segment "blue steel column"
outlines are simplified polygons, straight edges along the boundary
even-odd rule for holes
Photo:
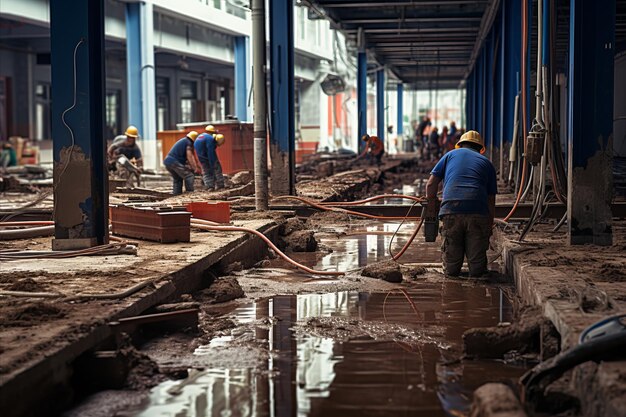
[[[385,69],[379,69],[376,74],[376,103],[377,109],[376,113],[377,123],[377,135],[380,140],[384,142],[386,128],[385,123]]]
[[[52,70],[52,92],[53,96],[51,122],[54,152],[54,204],[55,238],[52,245],[54,250],[83,248],[108,243],[108,185],[105,158],[106,143],[103,137],[104,119],[104,0],[83,0],[73,2],[70,8],[63,0],[54,0],[50,2]]]
[[[273,195],[287,195],[295,193],[295,123],[294,100],[294,52],[293,17],[293,0],[272,0],[270,4],[270,51],[271,73],[271,104],[270,157],[272,162],[271,185],[271,191]]]
[[[140,143],[143,153],[144,167],[155,169],[161,165],[157,157],[156,126],[156,97],[153,34],[153,8],[152,3],[144,2],[126,3],[126,32],[127,40],[126,51],[127,61],[128,107],[129,123],[138,127],[142,139]]]
[[[358,147],[360,152],[364,147],[364,143],[360,139],[363,135],[367,133],[367,58],[365,50],[358,52],[357,81],[357,96],[358,130]]]
[[[398,82],[397,87],[397,125],[396,129],[398,140],[398,146],[400,146],[401,140],[403,133],[403,84]]]
[[[484,125],[484,132],[482,132],[484,136],[485,144],[489,151],[488,155],[491,160],[493,149],[493,96],[494,91],[493,76],[493,60],[494,56],[493,51],[494,39],[493,34],[493,30],[491,30],[484,45],[485,63],[485,86]]]
[[[570,0],[569,78],[569,102],[568,173],[568,232],[570,244],[580,244],[591,243],[599,245],[612,245],[612,224],[611,201],[613,188],[612,179],[612,162],[610,146],[613,133],[615,16],[616,6],[615,0],[605,0],[600,8],[596,3],[583,0]]]
[[[248,94],[248,80],[247,74],[250,66],[248,62],[249,40],[248,36],[239,36],[234,38],[234,62],[235,66],[234,71],[235,116],[241,121],[248,121],[248,106],[247,102]]]
[[[502,3],[503,9],[503,36],[501,41],[503,46],[503,100],[503,133],[505,141],[510,142],[512,138],[515,120],[514,119],[515,98],[518,93],[518,77],[521,70],[520,64],[521,36],[521,20],[519,16],[519,12],[521,8],[521,0],[511,0]]]

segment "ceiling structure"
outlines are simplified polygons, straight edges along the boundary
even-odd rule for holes
[[[396,78],[419,89],[458,88],[461,82],[469,71],[478,50],[482,33],[486,33],[491,23],[489,14],[495,0],[449,0],[427,1],[405,0],[396,1],[372,0],[313,0],[305,2],[322,12],[339,29],[350,39],[365,46],[370,56],[370,63],[372,57],[382,65],[386,65]]]

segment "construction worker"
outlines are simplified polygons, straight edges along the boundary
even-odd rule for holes
[[[109,172],[116,172],[119,177],[126,180],[126,186],[133,186],[133,179],[136,179],[137,186],[141,186],[141,171],[143,164],[141,151],[139,147],[136,143],[136,140],[139,135],[138,129],[131,125],[126,130],[124,134],[117,136],[107,150]]]
[[[364,157],[369,160],[372,165],[375,161],[379,166],[381,164],[381,160],[384,153],[384,146],[381,140],[376,136],[372,136],[365,134],[361,138],[366,144],[365,148],[361,154],[357,157],[357,161],[358,160]]]
[[[470,276],[479,276],[487,272],[487,251],[493,223],[495,208],[495,198],[497,191],[496,172],[491,162],[482,155],[485,150],[483,139],[478,132],[470,130],[461,137],[454,150],[444,155],[432,171],[426,187],[426,194],[428,201],[427,210],[438,205],[437,193],[439,185],[443,180],[443,198],[438,215],[442,222],[442,257],[444,272],[451,276],[459,276],[464,258],[467,257]]]
[[[210,190],[214,188],[217,190],[224,188],[224,178],[222,172],[222,168],[216,151],[217,147],[222,145],[225,139],[223,134],[219,134],[213,125],[207,125],[205,128],[205,133],[200,134],[194,142],[194,147],[202,169],[204,185]]]
[[[0,167],[2,170],[6,170],[6,168],[16,166],[17,164],[17,154],[11,143],[7,143],[2,144],[2,149],[0,152]]]
[[[118,156],[123,155],[130,160],[135,160],[134,164],[140,169],[143,165],[141,148],[137,145],[136,140],[139,135],[138,129],[134,126],[130,125],[126,130],[124,134],[117,136],[109,147],[107,153],[110,162],[115,162]]]
[[[183,188],[183,181],[185,186],[186,191],[190,192],[194,191],[194,181],[195,177],[194,173],[200,173],[194,153],[194,142],[198,135],[197,131],[191,131],[184,137],[178,140],[173,146],[164,160],[164,165],[173,178],[173,194],[178,195],[182,194]]]

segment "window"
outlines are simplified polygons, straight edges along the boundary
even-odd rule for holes
[[[104,133],[106,139],[114,139],[117,135],[121,134],[121,90],[109,90],[106,92],[105,103],[105,129]]]
[[[160,131],[169,129],[170,118],[169,113],[169,102],[170,98],[169,89],[169,79],[164,77],[156,77],[157,115],[157,130]]]
[[[195,117],[196,113],[197,102],[197,81],[183,80],[181,82],[181,123],[188,123],[192,122]]]
[[[8,140],[11,113],[10,108],[10,89],[9,82],[10,80],[6,77],[0,77],[0,141]]]
[[[299,22],[298,27],[299,25],[300,38],[301,40],[305,40],[306,32],[307,28],[306,27],[306,22],[305,11],[303,7],[299,7],[298,10],[298,14]]]
[[[50,130],[51,120],[51,111],[50,107],[51,101],[50,88],[50,84],[46,83],[37,83],[35,90],[35,139],[39,140],[51,138]]]

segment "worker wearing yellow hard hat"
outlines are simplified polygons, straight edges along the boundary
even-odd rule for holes
[[[108,169],[110,173],[119,179],[126,180],[126,186],[141,185],[141,173],[143,165],[142,152],[136,141],[139,136],[138,128],[130,124],[122,135],[117,136],[107,150]]]
[[[442,221],[442,257],[444,272],[448,275],[457,276],[461,273],[464,257],[467,257],[470,276],[479,276],[487,272],[487,260],[486,253],[492,228],[495,210],[495,197],[497,193],[496,171],[490,160],[481,155],[485,149],[483,139],[478,132],[471,130],[463,134],[456,145],[456,149],[445,154],[433,169],[427,184],[426,191],[429,207],[437,207],[438,200],[437,195],[439,184],[443,182],[443,196],[438,216]]]
[[[187,192],[194,192],[194,185],[195,173],[199,173],[200,169],[196,161],[194,150],[194,142],[198,136],[198,132],[194,131],[190,131],[186,135],[175,143],[164,160],[164,165],[172,177],[173,181],[173,195],[180,195],[183,191],[183,183]]]
[[[194,144],[195,151],[202,168],[203,182],[205,186],[209,190],[216,190],[223,189],[225,185],[222,169],[217,152],[217,148],[224,143],[225,139],[223,134],[218,133],[218,130],[210,124],[205,127],[205,132],[198,136]]]

